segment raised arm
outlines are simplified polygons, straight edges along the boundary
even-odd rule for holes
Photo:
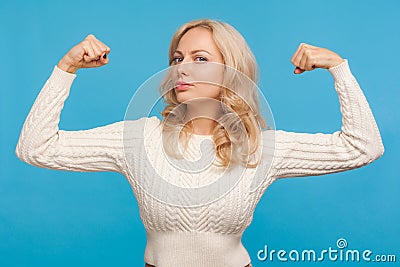
[[[290,132],[279,130],[275,132],[275,154],[271,170],[271,179],[319,175],[344,171],[360,167],[368,164],[382,156],[384,152],[384,148],[378,128],[368,103],[357,81],[351,72],[347,60],[343,60],[330,50],[316,51],[321,48],[306,45],[305,49],[303,43],[292,58],[292,62],[296,66],[295,73],[299,74],[306,70],[311,70],[319,67],[328,68],[334,79],[334,85],[339,97],[342,120],[341,131],[337,131],[331,134],[315,133],[316,134]],[[330,64],[326,58],[334,59]],[[307,52],[307,47],[313,50]],[[311,55],[317,55],[315,60]],[[325,62],[323,67],[320,62]]]
[[[25,162],[35,166],[52,169],[87,172],[94,171],[107,171],[122,172],[124,168],[123,145],[123,121],[87,130],[73,131],[59,130],[58,126],[61,111],[69,94],[71,86],[76,76],[75,72],[81,67],[97,67],[108,63],[107,53],[111,50],[91,35],[82,42],[70,50],[56,66],[37,97],[23,125],[15,152],[18,158]]]

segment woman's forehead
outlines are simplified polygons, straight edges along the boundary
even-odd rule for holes
[[[213,38],[212,34],[209,30],[199,27],[191,29],[183,35],[179,42],[176,50],[186,53],[200,50],[204,50],[208,52],[214,52],[218,51],[218,49]]]

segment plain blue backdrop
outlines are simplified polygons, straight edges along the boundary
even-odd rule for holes
[[[253,222],[243,235],[243,242],[251,257],[254,266],[310,265],[309,263],[258,262],[256,253],[266,245],[271,249],[299,250],[336,248],[336,240],[341,237],[346,239],[350,249],[370,249],[376,254],[395,254],[400,262],[400,181],[397,168],[399,163],[399,69],[400,25],[398,17],[400,6],[398,1],[178,1],[98,1],[0,1],[1,145],[0,210],[0,267],[30,266],[142,266],[146,241],[144,229],[139,216],[137,202],[128,183],[122,175],[115,173],[82,173],[50,170],[33,167],[19,160],[14,152],[23,122],[42,86],[61,57],[88,34],[93,33],[111,48],[109,65],[98,69],[79,70],[61,116],[60,129],[69,130],[87,129],[122,120],[132,94],[150,76],[168,66],[167,55],[170,39],[180,25],[190,20],[204,17],[226,21],[239,30],[247,40],[257,59],[261,70],[260,86],[271,107],[277,129],[313,133],[331,133],[341,129],[341,117],[338,98],[333,86],[333,80],[328,71],[320,69],[295,76],[290,58],[301,42],[329,48],[348,60],[351,68],[369,102],[381,133],[385,147],[385,154],[378,160],[362,168],[340,173],[311,177],[282,179],[271,185],[256,208]],[[367,263],[346,263],[324,261],[312,265],[325,266],[363,266]]]

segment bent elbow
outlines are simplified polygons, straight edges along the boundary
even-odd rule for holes
[[[24,162],[34,166],[37,166],[37,164],[34,164],[38,161],[36,159],[37,157],[37,156],[34,149],[28,148],[25,146],[21,145],[20,141],[16,146],[15,150],[15,154],[17,157],[19,159]]]
[[[368,164],[380,158],[384,153],[385,149],[381,140],[378,141],[380,142],[373,142],[369,144],[369,149],[367,149],[366,157],[367,159],[367,164]]]
[[[354,159],[357,163],[356,165],[359,167],[367,165],[380,158],[384,153],[384,147],[380,137],[378,138],[364,140],[364,142],[356,144],[354,143],[351,144],[355,150],[356,152]]]
[[[385,150],[384,146],[382,142],[380,142],[379,145],[376,146],[375,152],[371,155],[373,160],[375,160],[379,158],[383,155]]]
[[[17,143],[14,153],[15,151],[15,155],[18,156],[16,157],[22,161],[26,162],[24,154],[21,148],[20,142],[18,142],[18,145]]]
[[[32,160],[33,157],[32,156],[30,152],[23,149],[18,145],[17,146],[15,150],[15,154],[17,157],[17,158],[26,163],[31,164]]]

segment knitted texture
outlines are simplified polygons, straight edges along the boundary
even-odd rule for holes
[[[166,187],[159,186],[153,174],[158,173],[169,183],[180,187],[193,188],[212,184],[219,176],[221,170],[213,166],[200,173],[190,173],[178,172],[171,167],[162,150],[160,120],[156,117],[146,118],[130,121],[121,121],[87,130],[71,131],[60,130],[58,126],[62,109],[76,75],[65,72],[56,67],[37,97],[24,123],[15,152],[19,159],[31,165],[50,169],[85,172],[105,171],[118,172],[126,177],[139,204],[140,216],[147,233],[147,243],[144,258],[145,262],[159,267],[178,266],[216,266],[237,267],[247,265],[252,260],[241,242],[242,234],[252,221],[255,207],[270,184],[280,178],[320,175],[358,168],[370,163],[380,157],[385,152],[379,131],[367,101],[346,61],[328,71],[333,75],[335,89],[339,97],[342,125],[341,130],[331,134],[315,133],[298,133],[279,130],[269,130],[262,133],[263,143],[260,148],[271,148],[270,138],[273,137],[273,143],[271,155],[262,155],[273,160],[263,167],[265,176],[260,177],[258,187],[250,188],[250,184],[256,173],[254,169],[247,169],[236,185],[228,192],[219,198],[202,205],[194,206],[173,205],[149,193],[145,188],[153,188],[157,195],[169,200],[173,197]],[[206,139],[212,140],[210,136],[193,135],[189,143],[188,154],[189,159],[194,160],[199,157],[200,145]],[[140,137],[145,129],[144,147],[139,147]]]

